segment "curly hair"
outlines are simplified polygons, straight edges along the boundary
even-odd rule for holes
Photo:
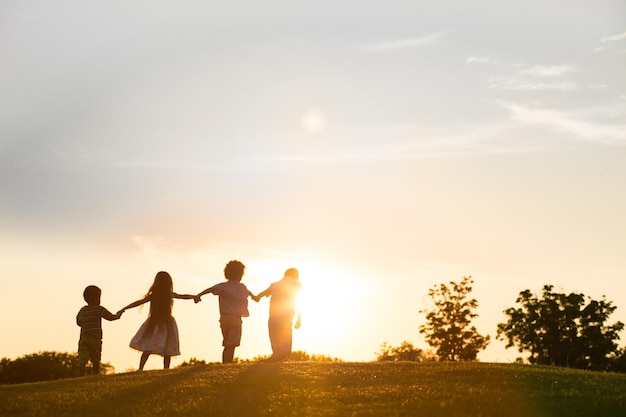
[[[227,263],[224,269],[224,274],[226,279],[229,280],[241,281],[245,269],[245,265],[241,262],[237,260],[232,260]]]

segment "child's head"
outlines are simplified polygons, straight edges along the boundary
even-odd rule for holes
[[[150,302],[150,317],[157,323],[164,323],[171,315],[173,300],[173,282],[170,274],[164,271],[161,271],[156,274],[153,284],[147,294],[151,297]]]
[[[100,305],[101,294],[101,290],[99,287],[92,285],[86,287],[83,293],[84,300],[90,305]]]
[[[232,260],[227,263],[224,270],[224,274],[226,279],[230,281],[230,280],[235,281],[241,281],[244,274],[245,266],[244,264],[237,260]]]
[[[290,268],[285,271],[284,276],[293,278],[294,279],[298,280],[299,278],[299,273],[297,269],[295,268]]]
[[[149,293],[154,294],[154,293],[159,294],[163,293],[168,294],[173,292],[173,282],[170,274],[164,271],[161,271],[156,274],[153,284],[150,289]]]

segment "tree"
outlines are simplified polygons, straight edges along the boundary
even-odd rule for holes
[[[615,311],[616,307],[603,296],[601,301],[597,301],[578,293],[565,294],[553,292],[553,285],[544,285],[541,299],[534,295],[529,290],[521,291],[516,301],[521,307],[510,307],[503,312],[509,317],[508,322],[498,324],[496,337],[501,340],[508,339],[507,348],[517,345],[518,351],[531,353],[528,359],[530,363],[595,370],[608,370],[620,353],[616,340],[624,326],[620,321],[610,326],[605,324],[611,314]],[[589,300],[585,306],[585,299]]]
[[[426,342],[434,348],[440,361],[469,361],[476,360],[477,353],[489,344],[490,337],[480,335],[474,326],[470,326],[472,319],[479,316],[472,311],[478,307],[477,299],[468,299],[468,295],[472,290],[472,276],[467,276],[459,283],[451,281],[448,286],[441,284],[430,289],[428,295],[435,305],[433,310],[421,310],[420,313],[426,313],[426,324],[419,327],[419,332],[425,335]]]
[[[50,351],[46,351],[25,355],[12,360],[5,358],[0,361],[0,384],[10,384],[43,381],[74,377],[78,375],[78,355],[75,353],[66,353]],[[104,374],[112,373],[114,369],[109,363],[101,363],[100,371]]]
[[[433,355],[413,346],[413,344],[407,341],[403,341],[398,347],[394,347],[385,342],[381,345],[381,349],[377,354],[376,361],[383,362],[412,361],[420,362],[434,359]]]

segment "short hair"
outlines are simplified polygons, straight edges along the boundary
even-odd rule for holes
[[[90,305],[96,305],[99,303],[99,299],[101,295],[101,290],[99,287],[92,285],[86,287],[83,293],[84,300]]]
[[[226,279],[229,280],[241,281],[244,273],[245,265],[241,262],[237,260],[232,260],[227,263],[224,269],[224,274]]]
[[[299,271],[295,268],[290,268],[286,270],[284,274],[286,276],[288,276],[297,280],[299,277]]]

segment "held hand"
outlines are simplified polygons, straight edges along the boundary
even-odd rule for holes
[[[195,295],[193,299],[196,304],[200,302],[201,301],[201,297],[199,295]]]
[[[252,295],[251,297],[254,301],[258,303],[260,301],[260,297],[257,295]]]

